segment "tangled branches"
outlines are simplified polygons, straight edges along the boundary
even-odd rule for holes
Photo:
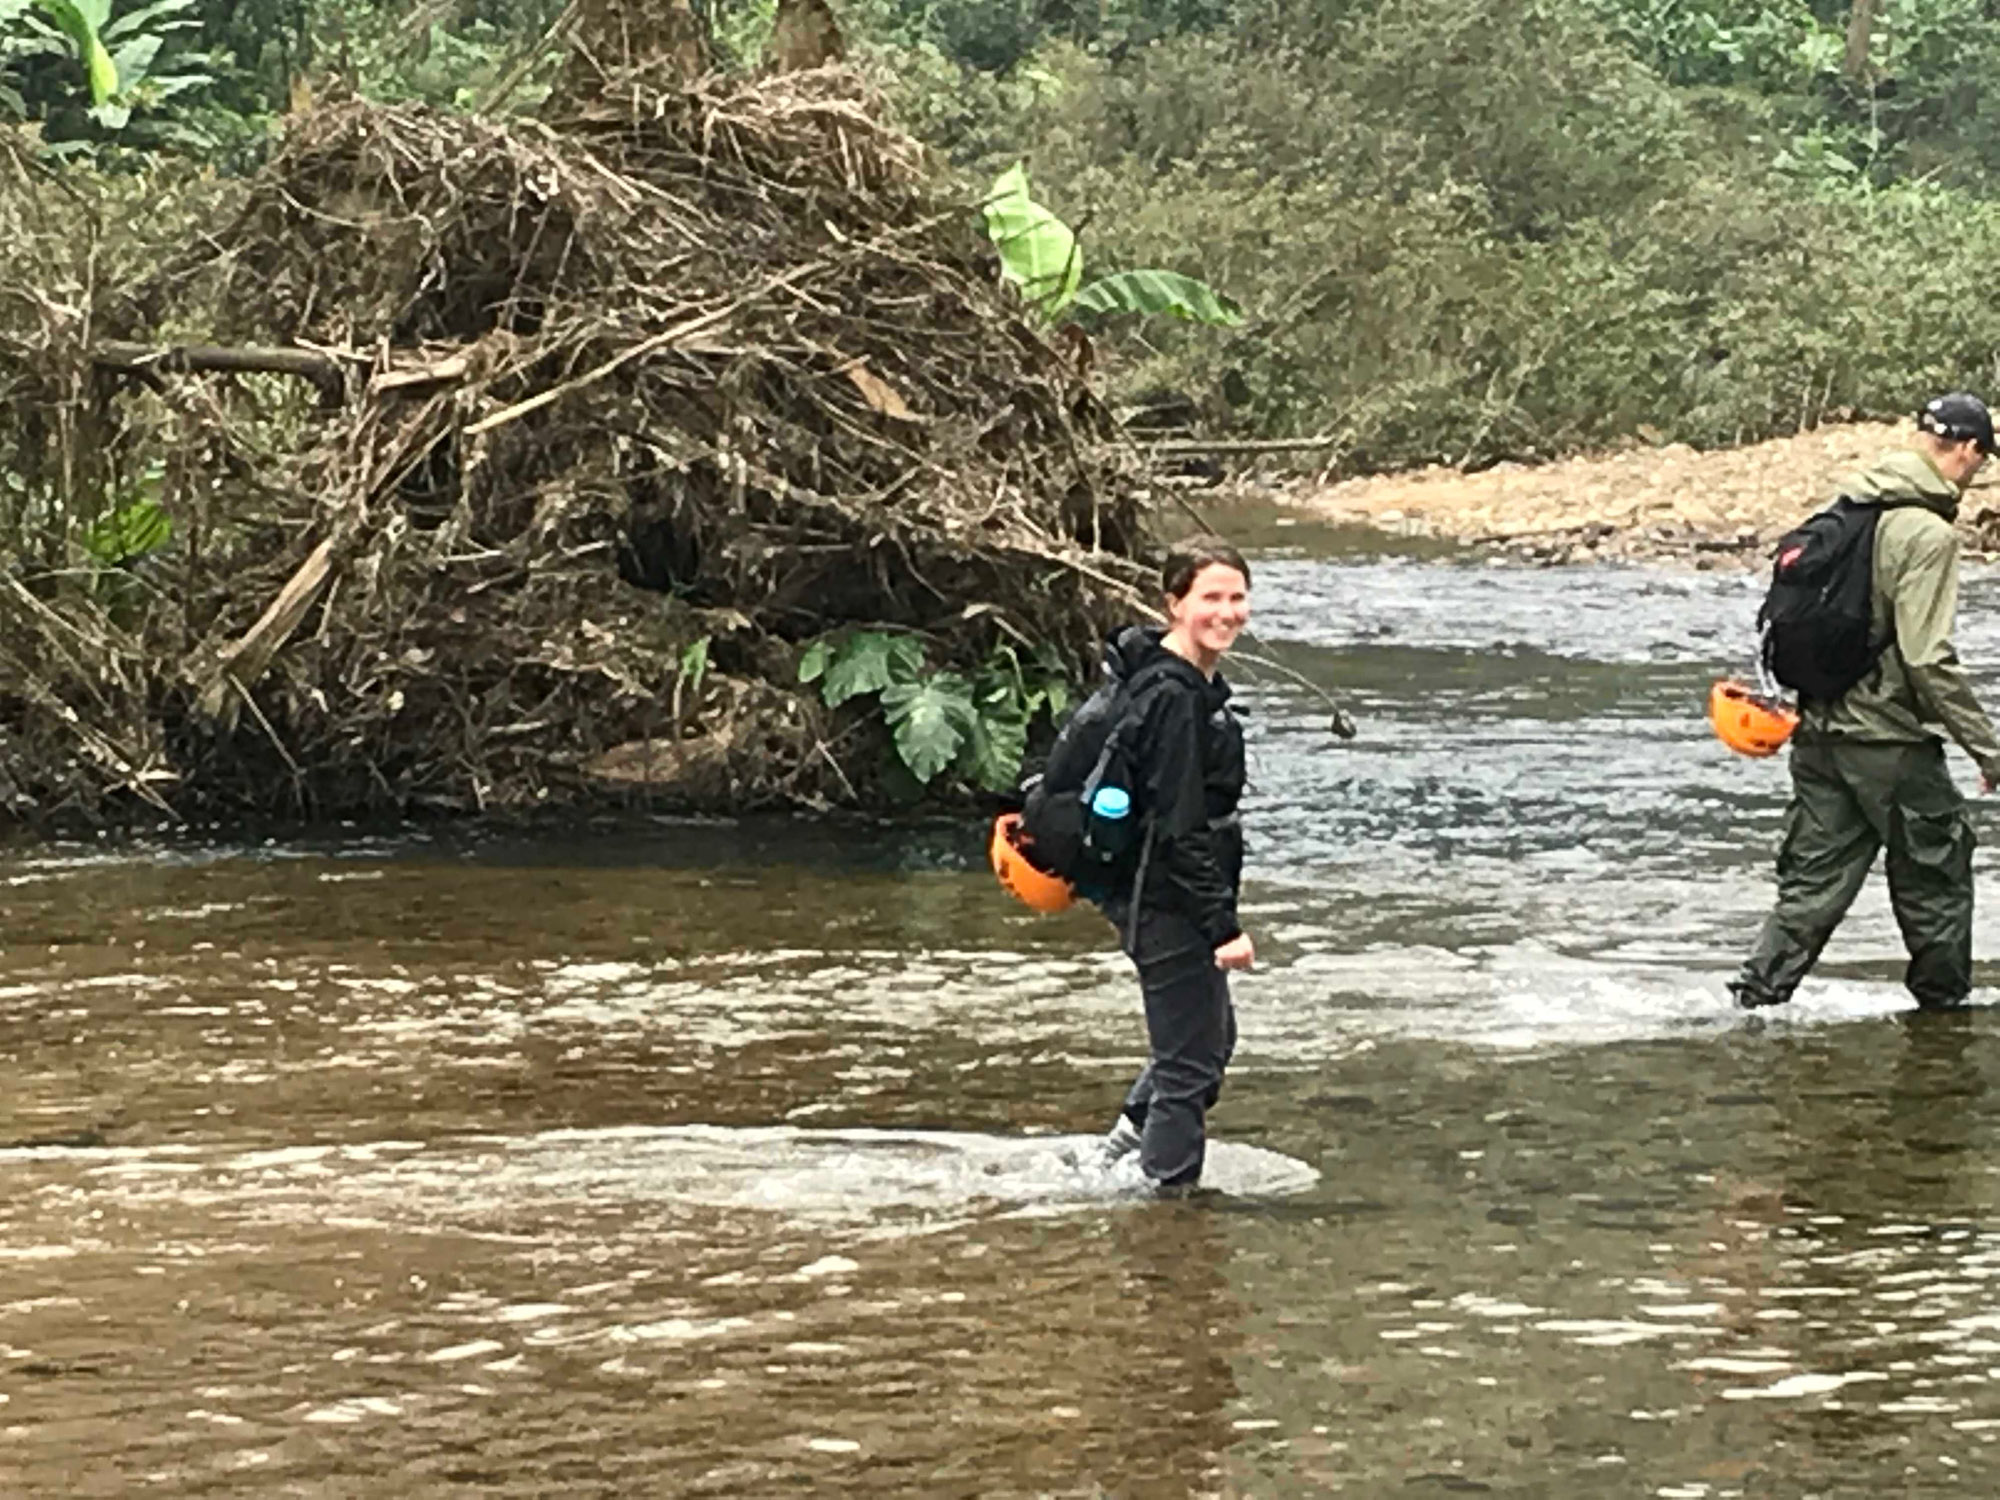
[[[852,78],[831,68],[758,82],[712,80],[691,89],[635,71],[558,120],[511,125],[343,100],[301,119],[222,229],[199,233],[63,335],[19,340],[39,368],[79,380],[58,404],[110,414],[95,515],[155,495],[175,526],[170,547],[70,587],[42,575],[0,590],[0,648],[32,689],[5,683],[23,793],[44,805],[121,788],[186,811],[332,814],[372,808],[565,806],[636,786],[689,806],[869,800],[878,792],[879,726],[829,714],[796,683],[801,643],[848,624],[919,632],[939,663],[975,661],[1001,639],[1051,643],[1084,660],[1142,546],[1139,479],[1117,454],[1102,407],[994,284],[971,214],[938,199],[913,143],[884,126]],[[242,368],[103,357],[105,338],[156,344],[186,339],[319,361],[315,385]],[[73,511],[75,483],[43,486]]]

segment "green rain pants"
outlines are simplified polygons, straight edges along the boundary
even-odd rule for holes
[[[1777,863],[1778,901],[1731,990],[1746,1008],[1789,1001],[1849,908],[1884,845],[1892,906],[1910,957],[1904,982],[1922,1007],[1947,1008],[1962,1003],[1970,991],[1974,837],[1963,799],[1949,776],[1941,744],[1795,740],[1790,759],[1794,788]]]

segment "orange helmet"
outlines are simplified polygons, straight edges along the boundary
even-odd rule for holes
[[[989,845],[989,858],[995,874],[1002,886],[1031,909],[1046,914],[1064,910],[1073,903],[1075,892],[1069,882],[1036,868],[1021,851],[1018,841],[1019,814],[1007,813],[996,818]]]
[[[1708,714],[1716,736],[1733,751],[1750,757],[1767,757],[1777,752],[1787,741],[1798,724],[1798,715],[1793,710],[1737,681],[1719,679],[1712,687]]]

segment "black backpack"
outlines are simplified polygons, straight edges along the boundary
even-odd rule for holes
[[[1141,719],[1140,695],[1162,675],[1161,667],[1149,663],[1126,680],[1106,681],[1078,706],[1059,732],[1041,773],[1023,781],[1020,829],[1024,855],[1040,870],[1069,881],[1087,899],[1101,899],[1134,884],[1141,857],[1146,820],[1135,805],[1123,819],[1109,820],[1092,814],[1091,805],[1101,787],[1117,787],[1132,797],[1136,769],[1128,740]]]
[[[1883,512],[1919,502],[1908,500],[1865,500],[1843,496],[1780,539],[1775,552],[1771,581],[1758,615],[1762,662],[1772,677],[1805,700],[1829,702],[1842,696],[1866,676],[1893,640],[1893,629],[1881,640],[1871,640],[1872,566],[1876,527]]]

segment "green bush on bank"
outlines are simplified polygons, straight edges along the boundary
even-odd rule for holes
[[[1207,392],[1212,418],[1266,432],[1341,432],[1346,466],[1358,469],[1547,456],[1612,442],[1646,427],[1700,446],[1733,443],[1813,424],[1833,410],[1894,411],[1931,386],[1991,377],[1992,352],[2000,346],[2000,315],[1974,289],[2000,249],[2000,211],[1941,192],[1900,192],[1865,201],[1806,202],[1703,183],[1640,214],[1581,222],[1547,243],[1496,236],[1464,193],[1439,192],[1377,207],[1326,201],[1303,189],[1274,206],[1254,188],[1235,201],[1215,189],[1143,217],[1119,255],[1159,257],[1189,224],[1240,226],[1224,268],[1203,266],[1262,318],[1238,338],[1174,329],[1148,330],[1149,346],[1127,350],[1126,383]],[[1285,231],[1298,215],[1314,224],[1310,237]]]
[[[1979,287],[2000,253],[1991,180],[2000,167],[2000,15],[1988,0],[1881,0],[1865,77],[1842,72],[1848,0],[1069,0],[835,0],[853,48],[890,90],[905,122],[961,172],[969,205],[1000,170],[1025,156],[1047,201],[1109,265],[1163,267],[1210,282],[1250,312],[1239,330],[1093,325],[1114,395],[1164,388],[1194,396],[1213,429],[1263,435],[1337,432],[1348,469],[1545,456],[1650,430],[1705,445],[1782,432],[1830,411],[1899,412],[1937,382],[1990,383],[2000,343]],[[477,107],[510,79],[509,108],[532,101],[555,62],[535,46],[564,11],[562,0],[476,0],[419,9],[379,0],[113,0],[112,13],[174,28],[149,70],[201,84],[142,92],[126,125],[79,123],[77,66],[24,27],[25,0],[1,1],[0,116],[24,116],[44,148],[125,172],[254,162],[295,82],[337,75],[374,97]],[[756,65],[776,0],[704,5],[725,58]]]
[[[1340,433],[1340,466],[1354,470],[1548,456],[1616,441],[1642,429],[1705,446],[1754,439],[1842,412],[1901,412],[1933,385],[1992,380],[2000,320],[1979,290],[2000,253],[2000,208],[1964,187],[1897,177],[1887,145],[1858,167],[1833,112],[1806,131],[1802,100],[1711,82],[1677,87],[1601,21],[1602,0],[1399,0],[1283,15],[1284,0],[1267,0],[1268,28],[1183,34],[1120,54],[1046,42],[1025,67],[952,100],[951,146],[971,177],[1025,153],[1048,202],[1116,263],[1161,265],[1205,278],[1250,310],[1243,329],[1105,329],[1115,384],[1127,396],[1162,387],[1194,395],[1213,428],[1263,434]],[[941,69],[935,52],[929,70],[899,72],[895,83],[912,119],[936,118]]]

